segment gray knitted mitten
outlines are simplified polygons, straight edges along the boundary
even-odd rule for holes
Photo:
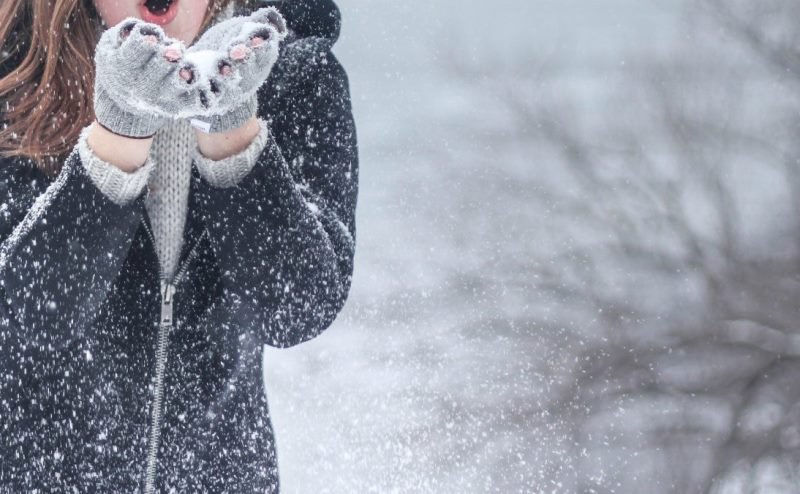
[[[181,111],[189,115],[201,110],[193,77],[180,69],[185,68],[182,60],[185,50],[182,42],[167,37],[161,27],[133,18],[127,18],[115,26],[105,31],[98,42],[95,54],[96,77],[95,82],[94,105],[96,119],[101,125],[118,134],[133,137],[143,137],[150,136]]]
[[[261,8],[248,16],[233,17],[212,27],[191,47],[186,52],[185,61],[192,66],[199,79],[197,83],[201,101],[207,107],[192,118],[193,124],[208,132],[221,132],[239,127],[256,113],[257,105],[256,92],[269,75],[279,55],[279,44],[287,35],[286,22],[275,7]]]

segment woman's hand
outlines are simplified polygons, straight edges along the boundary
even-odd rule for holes
[[[206,132],[217,133],[240,128],[256,114],[257,105],[256,92],[268,77],[278,57],[280,42],[287,36],[286,22],[276,8],[270,7],[260,9],[248,16],[237,17],[222,22],[212,27],[186,52],[185,59],[196,71],[198,78],[197,85],[205,110],[192,117],[194,126]]]
[[[103,33],[97,45],[95,56],[96,73],[94,103],[97,122],[111,132],[123,136],[140,138],[151,136],[168,121],[176,116],[193,114],[201,109],[197,84],[198,79],[192,66],[184,61],[185,48],[181,42],[167,37],[161,27],[133,18],[128,18]]]

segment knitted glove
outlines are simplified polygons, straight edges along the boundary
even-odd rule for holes
[[[135,18],[127,18],[115,26],[105,31],[98,42],[95,54],[96,75],[94,93],[94,108],[97,121],[112,132],[129,137],[144,137],[151,136],[166,123],[183,111],[190,115],[202,109],[194,84],[196,78],[183,63],[184,48],[181,42],[167,37],[159,26],[141,21]]]
[[[256,113],[257,107],[256,92],[269,75],[279,55],[279,43],[288,35],[285,20],[275,7],[261,8],[248,16],[241,16],[226,20],[212,27],[186,52],[185,59],[199,78],[197,84],[205,110],[192,118],[193,125],[207,132],[221,132],[239,127]]]

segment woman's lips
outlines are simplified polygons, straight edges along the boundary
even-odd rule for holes
[[[139,11],[143,21],[163,26],[168,24],[174,20],[178,12],[178,6],[179,0],[172,0],[167,10],[163,13],[157,14],[150,11],[147,7],[145,2],[141,2],[139,5]]]

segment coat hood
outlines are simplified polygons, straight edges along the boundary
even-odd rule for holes
[[[341,15],[339,9],[333,0],[263,0],[256,3],[255,8],[273,6],[277,8],[286,19],[289,27],[294,33],[297,38],[316,37],[328,39],[332,43],[338,40],[341,26]]]

